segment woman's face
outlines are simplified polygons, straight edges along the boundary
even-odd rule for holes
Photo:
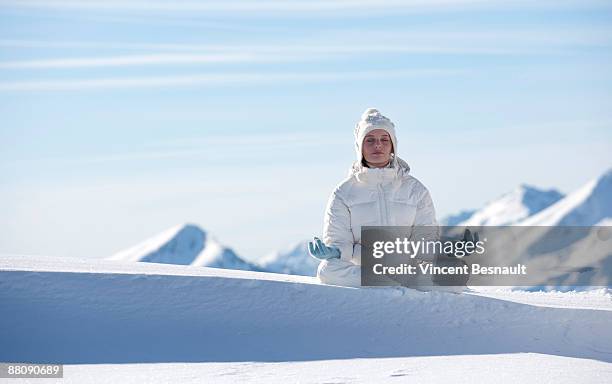
[[[362,153],[367,163],[372,167],[383,167],[387,165],[390,159],[393,148],[391,139],[388,133],[382,129],[375,129],[367,134],[364,139],[362,147]]]

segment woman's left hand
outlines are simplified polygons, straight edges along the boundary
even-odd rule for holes
[[[335,258],[340,258],[340,252],[338,248],[334,247],[329,247],[324,244],[319,238],[315,237],[314,236],[314,240],[308,243],[308,249],[311,256],[321,260],[325,260]]]

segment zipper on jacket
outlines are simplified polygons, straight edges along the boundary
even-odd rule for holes
[[[379,193],[379,200],[380,198],[379,205],[379,209],[381,216],[381,222],[383,226],[389,225],[387,223],[387,219],[386,210],[387,212],[384,195],[384,191],[382,187],[382,183],[377,184],[377,185]]]

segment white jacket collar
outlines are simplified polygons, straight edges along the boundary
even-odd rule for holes
[[[368,168],[359,162],[355,162],[349,171],[349,177],[354,175],[359,182],[370,183],[385,183],[390,182],[405,175],[408,175],[410,168],[408,164],[403,160],[396,156],[388,166],[383,168]]]

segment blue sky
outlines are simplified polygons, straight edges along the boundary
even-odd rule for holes
[[[400,154],[412,167],[412,173],[430,189],[440,217],[463,209],[475,208],[523,183],[570,192],[612,166],[612,3],[600,1],[270,1],[266,2],[204,1],[0,1],[0,252],[80,257],[104,257],[184,221],[198,224],[246,258],[253,259],[321,232],[324,207],[332,188],[343,179],[353,158],[353,126],[366,107],[377,107],[397,124]]]

